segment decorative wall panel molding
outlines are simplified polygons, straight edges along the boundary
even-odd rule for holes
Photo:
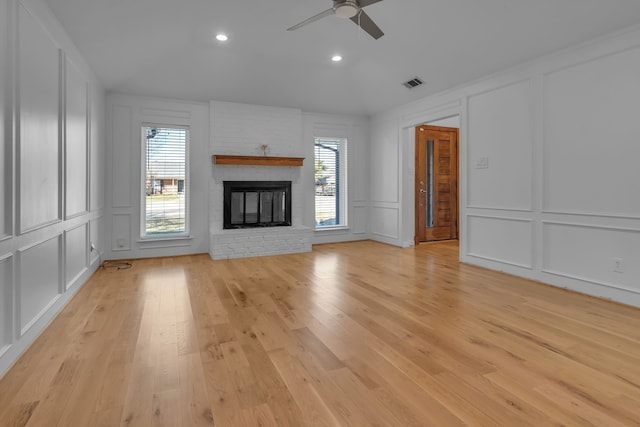
[[[131,232],[132,226],[131,221],[132,215],[127,213],[112,213],[112,233],[111,237],[112,243],[112,251],[122,251],[131,250]]]
[[[623,227],[550,221],[542,221],[542,272],[553,274],[633,292],[640,293],[640,284],[637,279],[640,275],[640,229]],[[621,271],[617,271],[616,261],[621,263]]]
[[[467,218],[467,255],[479,258],[529,269],[533,269],[533,221],[529,219],[475,215],[469,214]]]
[[[132,206],[131,180],[132,178],[132,147],[135,145],[133,139],[134,132],[131,107],[120,105],[113,105],[111,112],[111,154],[112,160],[111,165],[112,169],[111,180],[112,207],[117,208],[128,208]],[[141,136],[141,130],[139,134]]]
[[[19,172],[19,221],[21,233],[36,228],[61,220],[61,154],[59,134],[60,122],[60,101],[59,97],[61,78],[59,71],[61,52],[45,30],[23,5],[19,7],[19,118],[18,162]]]
[[[533,192],[532,96],[531,81],[527,79],[468,97],[466,152],[467,166],[466,170],[467,206],[480,208],[522,211],[531,211]]]
[[[106,103],[104,97],[91,86],[88,92],[89,104],[88,112],[89,116],[89,153],[90,157],[89,168],[89,202],[91,211],[97,211],[105,208],[105,178],[106,163],[105,128],[104,119],[106,115]]]
[[[399,207],[387,207],[373,206],[371,214],[372,233],[384,237],[391,239],[399,239]]]
[[[143,107],[139,109],[140,115],[149,119],[153,118],[157,118],[161,120],[169,118],[176,118],[186,120],[192,119],[192,115],[190,111],[175,109],[171,109],[149,108]],[[175,123],[178,124],[183,124],[181,123]]]
[[[610,213],[598,212],[600,213],[592,212],[582,212],[566,210],[561,210],[545,209],[540,212],[545,214],[564,215],[576,216],[587,217],[596,217],[606,219],[631,219],[635,220],[640,219],[640,216],[632,214],[622,214]]]
[[[640,146],[637,142],[640,126],[637,114],[637,104],[640,97],[640,87],[637,83],[640,66],[640,47],[606,56],[544,75],[544,139],[542,157],[542,207],[545,212],[624,218],[640,218],[640,198],[630,196],[637,193],[637,184],[640,180],[640,169],[637,165],[637,160],[640,156]]]
[[[104,216],[100,216],[91,220],[89,223],[89,244],[94,244],[96,248],[94,251],[90,251],[90,264],[100,259],[100,248],[104,248],[103,240],[104,238],[103,234],[104,226]]]
[[[398,130],[393,128],[389,129],[374,129],[371,130],[375,140],[379,141],[375,149],[370,149],[368,153],[371,163],[377,165],[384,165],[384,167],[380,166],[370,173],[370,197],[377,202],[398,203],[400,200],[400,187],[399,183],[400,173],[399,164],[401,148],[398,144]]]
[[[105,121],[105,91],[43,1],[0,0],[0,377],[33,342],[73,294],[98,266],[97,262],[88,267],[88,222],[99,219],[99,209],[89,212],[88,199],[97,201],[96,206],[104,203]],[[97,167],[92,173],[88,165],[93,144],[96,157],[91,159]],[[91,128],[90,102],[97,107]],[[97,241],[97,253],[104,249],[104,237]],[[98,221],[95,228],[96,239],[102,231]],[[67,283],[74,286],[66,291]]]
[[[440,118],[445,116],[458,114],[462,103],[461,99],[456,99],[443,104],[437,104],[417,112],[404,115],[400,118],[400,127],[411,127]]]
[[[368,220],[368,207],[366,204],[362,205],[356,205],[356,202],[354,202],[353,211],[353,218],[349,221],[352,225],[352,234],[364,234],[368,232],[367,228]]]
[[[4,352],[6,352],[13,341],[13,321],[12,323],[13,315],[13,288],[12,290],[13,282],[13,254],[8,254],[0,257],[0,358]]]
[[[67,290],[73,286],[78,284],[78,279],[86,272],[88,265],[89,247],[87,230],[88,224],[84,224],[73,229],[65,231],[64,235],[65,247],[65,288]]]
[[[86,80],[72,62],[66,59],[65,64],[66,85],[65,106],[65,188],[65,217],[70,218],[87,212],[88,205],[87,201],[89,177],[88,171],[89,149],[88,119],[89,115],[88,106],[88,85]]]
[[[212,171],[210,160],[211,151],[209,145],[209,104],[120,94],[108,94],[105,106],[107,113],[106,135],[107,139],[106,187],[104,230],[107,248],[104,259],[132,258],[208,252],[209,232],[208,224],[209,182]],[[143,190],[141,182],[142,176],[142,125],[168,125],[189,127],[187,180],[188,196],[188,224],[190,239],[185,239],[176,247],[175,241],[158,236],[152,239],[141,239],[141,216]]]
[[[18,257],[18,279],[17,294],[20,324],[19,334],[24,335],[27,331],[48,309],[60,297],[61,265],[60,249],[61,245],[61,236],[55,237],[19,250]]]
[[[534,211],[531,209],[527,209],[511,208],[495,206],[486,206],[470,205],[465,206],[470,209],[483,210],[501,211],[510,212],[526,212],[530,213]]]
[[[7,1],[0,1],[0,2],[0,112],[0,239],[12,234],[11,225],[12,220],[11,215],[12,210],[11,206],[13,182],[13,174],[7,161],[11,156],[11,151],[12,141],[5,139],[5,103],[10,105],[12,100],[8,99],[11,92],[5,88],[10,68],[9,56],[6,48],[8,45],[7,40],[10,14]]]

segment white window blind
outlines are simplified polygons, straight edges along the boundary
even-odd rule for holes
[[[316,137],[315,142],[315,218],[316,228],[343,226],[347,226],[347,211],[346,207],[347,195],[347,140],[343,138],[326,138]]]
[[[143,126],[144,199],[142,236],[154,236],[170,234],[187,234],[187,153],[188,129],[184,128],[153,126]]]

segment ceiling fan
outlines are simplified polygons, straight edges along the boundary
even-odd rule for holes
[[[287,29],[287,31],[292,31],[302,27],[332,14],[344,19],[349,19],[364,30],[375,39],[378,39],[384,35],[382,31],[362,9],[365,7],[383,0],[333,0],[333,7],[309,18]]]

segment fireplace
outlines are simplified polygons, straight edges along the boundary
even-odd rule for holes
[[[291,226],[291,181],[224,181],[224,202],[223,229],[237,229],[284,226]]]

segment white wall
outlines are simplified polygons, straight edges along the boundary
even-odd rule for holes
[[[428,125],[435,126],[447,127],[458,128],[460,127],[460,118],[457,114],[455,116],[443,118],[444,119],[439,119],[432,122],[427,123]]]
[[[315,225],[315,215],[314,211],[315,197],[315,188],[314,175],[315,171],[314,152],[314,141],[316,137],[324,137],[347,138],[347,227],[334,229],[315,230],[313,234],[313,243],[321,243],[369,239],[369,192],[368,131],[369,123],[368,119],[358,117],[305,113],[303,117],[304,136],[302,140],[306,159],[303,173],[305,177],[304,224],[313,229]]]
[[[268,154],[272,156],[305,157],[304,167],[242,166],[213,165],[210,200],[210,222],[212,237],[212,256],[219,257],[221,253],[216,247],[216,239],[220,240],[225,233],[222,229],[222,184],[224,180],[292,180],[292,223],[294,228],[314,230],[315,226],[314,212],[315,194],[314,171],[314,136],[346,137],[348,141],[348,208],[349,226],[341,229],[314,231],[309,235],[309,243],[320,243],[364,239],[368,238],[368,195],[367,134],[368,120],[358,117],[305,113],[298,109],[213,101],[210,105],[211,115],[211,154],[262,155],[261,144],[269,144]],[[273,248],[263,253],[283,253],[284,249]],[[292,238],[299,239],[300,230],[293,230]],[[234,256],[241,256],[242,248],[236,246]],[[259,235],[264,231],[252,230],[244,233]],[[284,237],[285,230],[277,230]]]
[[[410,245],[414,233],[413,202],[413,126],[460,113],[460,242],[460,260],[631,304],[640,305],[640,201],[638,189],[640,170],[636,163],[640,156],[638,108],[640,97],[640,29],[634,28],[537,60],[447,92],[377,115],[372,124],[371,171],[388,170],[386,176],[371,173],[372,237],[378,240],[402,246]],[[623,272],[614,272],[615,259],[623,260]],[[480,158],[488,158],[488,168],[478,168]]]
[[[210,155],[216,154],[258,156],[263,154],[261,144],[268,144],[267,152],[268,156],[305,157],[304,149],[301,142],[302,128],[302,113],[300,109],[263,106],[239,103],[210,101],[210,122],[211,130]],[[292,181],[292,226],[302,226],[302,200],[304,176],[300,167],[227,165],[213,165],[210,159],[209,164],[212,171],[211,177],[210,212],[210,228],[213,233],[223,230],[223,180],[281,180]]]
[[[0,0],[0,91],[2,102],[0,106],[0,174],[2,180],[0,198],[0,375],[12,364],[99,265],[100,254],[104,249],[103,219],[104,181],[101,160],[104,156],[104,91],[92,73],[47,7],[39,0]],[[90,243],[94,243],[98,250],[90,251]]]
[[[107,150],[106,154],[107,182],[106,234],[110,239],[107,245],[106,258],[111,259],[135,258],[178,255],[208,252],[208,190],[211,166],[209,151],[209,109],[207,103],[200,103],[116,94],[108,94],[107,99]],[[188,126],[190,130],[188,170],[188,192],[189,238],[141,239],[141,206],[143,193],[142,176],[142,136],[141,129],[144,123]]]
[[[306,252],[311,250],[311,230],[302,223],[304,179],[302,167],[290,166],[227,165],[212,164],[209,217],[211,238],[210,245],[210,256],[215,259],[270,255],[287,253]],[[262,144],[268,144],[266,154],[270,156],[304,157],[302,142],[302,113],[300,109],[292,108],[285,108],[226,102],[210,101],[210,120],[211,132],[210,153],[215,154],[259,156],[264,154]],[[291,226],[287,227],[223,230],[224,219],[223,202],[224,193],[223,186],[224,181],[261,181],[259,180],[282,181],[291,181]]]
[[[401,182],[401,173],[413,173],[413,169],[408,166],[406,172],[402,167],[401,154],[399,142],[398,127],[398,119],[391,115],[385,116],[378,116],[371,122],[371,144],[369,152],[370,166],[369,178],[371,207],[370,212],[371,236],[375,240],[403,246],[401,232]],[[410,147],[412,154],[414,147]]]
[[[311,242],[316,243],[364,239],[369,238],[368,203],[368,175],[367,156],[368,120],[363,118],[304,113],[298,109],[213,101],[209,104],[110,93],[107,97],[107,151],[106,155],[107,181],[106,235],[111,239],[106,250],[105,258],[116,259],[210,252],[209,236],[222,231],[222,180],[227,179],[249,180],[263,178],[267,173],[272,179],[285,168],[288,172],[287,180],[293,181],[293,226],[314,229],[313,211],[314,195],[313,139],[315,135],[348,137],[349,143],[349,210],[350,226],[345,229],[312,233]],[[190,186],[191,238],[149,242],[140,240],[141,170],[141,143],[140,128],[144,122],[188,125],[191,131],[190,152]],[[306,157],[304,168],[217,166],[211,162],[211,154],[227,154],[260,155],[262,142],[269,144],[269,156]]]

